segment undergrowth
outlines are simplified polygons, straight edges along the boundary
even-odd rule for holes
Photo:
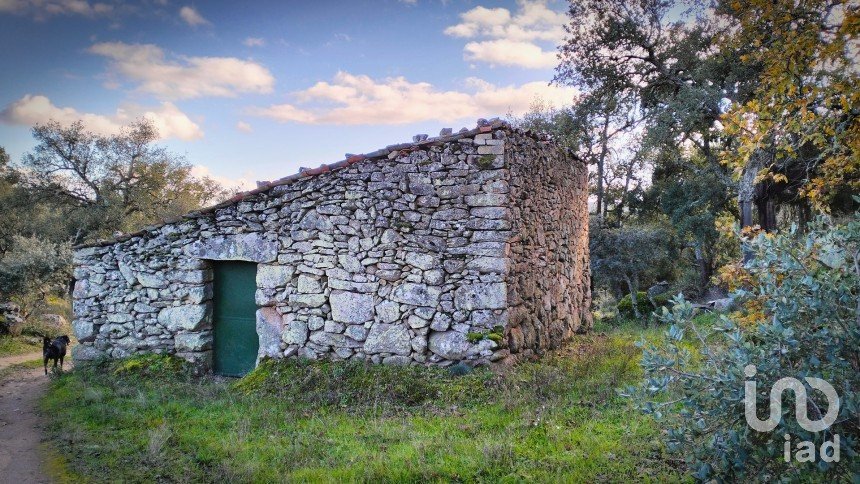
[[[659,439],[660,429],[617,394],[616,389],[640,379],[639,354],[633,343],[641,334],[617,332],[606,335],[587,335],[553,355],[505,369],[464,371],[409,366],[399,367],[340,362],[266,361],[242,380],[195,376],[183,362],[166,356],[139,357],[117,362],[100,362],[56,377],[42,405],[54,441],[73,472],[86,479],[134,482],[167,481],[187,482],[380,481],[488,481],[681,480],[683,469],[667,458]]]

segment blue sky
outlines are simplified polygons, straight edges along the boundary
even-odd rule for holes
[[[509,2],[416,0],[285,2],[195,2],[164,0],[122,3],[105,0],[0,0],[0,58],[6,67],[0,81],[0,142],[15,160],[34,146],[29,126],[52,119],[67,123],[80,118],[95,132],[110,133],[141,115],[152,119],[159,128],[164,144],[206,173],[230,185],[272,179],[294,173],[300,167],[341,160],[345,152],[360,153],[408,140],[416,133],[437,134],[442,127],[473,127],[477,118],[522,113],[538,98],[552,105],[570,104],[575,93],[571,88],[547,85],[553,74],[555,46],[562,40],[565,4],[559,1],[522,0]]]

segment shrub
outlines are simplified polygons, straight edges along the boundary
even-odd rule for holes
[[[648,297],[646,292],[641,291],[637,293],[637,305],[639,314],[643,315],[648,314],[661,307],[669,303],[670,297],[666,294],[662,294],[652,297],[656,307],[652,304]],[[627,294],[618,302],[617,309],[619,315],[623,317],[631,319],[635,318],[635,312],[633,309],[631,294]]]
[[[11,300],[21,305],[22,315],[26,318],[51,295],[65,292],[68,282],[71,278],[71,250],[68,244],[56,244],[36,238],[14,235],[12,248],[0,258],[0,300]]]
[[[723,481],[766,480],[855,480],[860,474],[858,412],[860,401],[856,390],[860,387],[860,240],[860,220],[856,216],[846,224],[836,227],[821,219],[807,236],[799,238],[793,229],[788,235],[759,235],[748,244],[755,257],[743,267],[752,283],[735,292],[740,301],[761,301],[762,322],[750,328],[737,324],[738,315],[724,316],[713,327],[705,328],[693,319],[693,306],[679,296],[674,299],[672,309],[663,309],[660,318],[670,326],[664,343],[647,345],[641,363],[647,377],[638,388],[628,389],[645,411],[668,421],[667,447],[685,455],[698,479]],[[747,425],[745,415],[745,384],[749,379],[743,369],[755,364],[759,415],[765,414],[774,382],[785,377],[800,379],[813,376],[829,382],[839,393],[841,405],[836,422],[822,432],[809,432],[800,427],[794,416],[794,394],[783,403],[781,422],[772,432],[757,432]],[[817,457],[814,462],[786,462],[783,457],[785,433],[792,439],[791,456],[798,441],[812,441],[816,449],[839,434],[841,461],[828,463]],[[820,392],[806,389],[811,403],[810,420],[818,420],[828,406]],[[694,355],[686,347],[692,337],[701,344],[700,355]]]

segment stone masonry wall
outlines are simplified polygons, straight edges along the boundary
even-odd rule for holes
[[[508,280],[508,300],[510,319],[507,339],[510,352],[529,354],[555,348],[575,334],[592,328],[587,203],[587,164],[567,155],[547,141],[540,141],[515,133],[507,141],[518,149],[508,151],[507,160],[511,174],[509,179],[513,235],[510,241],[510,274]]]
[[[79,248],[75,251],[74,328],[80,343],[74,350],[75,359],[117,358],[140,352],[171,352],[208,367],[212,357],[212,260],[243,260],[257,262],[257,331],[260,342],[259,356],[371,360],[391,364],[444,364],[465,360],[474,363],[496,361],[519,351],[553,347],[575,330],[588,327],[588,275],[585,208],[581,201],[585,178],[571,175],[568,160],[553,146],[498,124],[471,132],[392,147],[321,172],[243,196],[212,211],[202,211],[115,241]]]

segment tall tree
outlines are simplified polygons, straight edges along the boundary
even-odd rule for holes
[[[627,188],[616,209],[619,215],[636,201],[634,196],[646,187],[629,187],[635,169],[641,175],[653,169],[652,188],[640,196],[653,203],[640,204],[644,210],[663,209],[670,218],[679,236],[689,245],[699,271],[700,284],[706,285],[713,271],[715,231],[703,229],[707,210],[713,215],[730,209],[731,198],[709,196],[718,191],[731,192],[734,184],[728,171],[720,163],[721,151],[727,145],[719,121],[730,101],[747,99],[757,72],[756,64],[739,62],[740,52],[720,50],[715,43],[719,25],[701,9],[686,9],[684,2],[668,0],[646,0],[635,2],[620,0],[586,0],[571,3],[566,43],[560,47],[561,61],[554,82],[574,85],[583,92],[583,106],[600,106],[603,99],[623,99],[627,119],[641,120],[640,135],[625,134],[624,140],[630,144],[627,163],[615,164],[627,169],[616,173]],[[709,180],[708,197],[689,190],[695,186],[692,179],[704,172]]]
[[[854,0],[752,0],[743,2],[723,0],[717,3],[716,12],[735,28],[723,30],[719,40],[724,49],[739,51],[745,46],[753,47],[743,53],[743,62],[761,65],[761,73],[752,96],[747,99],[735,99],[724,119],[726,130],[736,140],[733,149],[724,152],[724,161],[739,174],[744,173],[747,184],[755,184],[776,194],[779,201],[797,203],[811,202],[816,208],[826,211],[835,207],[851,212],[850,193],[860,190],[860,68],[857,61],[860,47],[860,4]],[[762,225],[771,225],[775,216],[768,214]]]
[[[103,136],[90,133],[80,121],[67,126],[52,122],[35,126],[32,133],[38,144],[32,152],[24,156],[23,163],[29,186],[43,198],[68,210],[78,228],[71,236],[75,243],[91,237],[108,235],[116,231],[126,231],[201,207],[227,195],[225,189],[209,178],[192,176],[190,165],[182,158],[153,143],[158,139],[156,128],[147,119],[139,119],[116,135]]]

